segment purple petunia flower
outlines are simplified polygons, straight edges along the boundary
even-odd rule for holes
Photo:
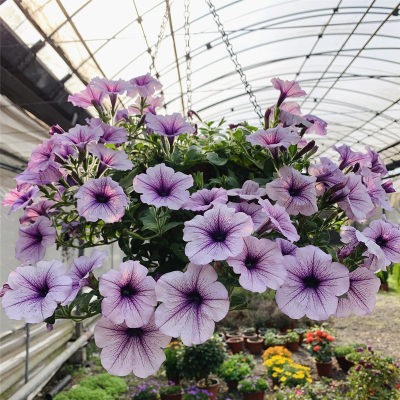
[[[288,256],[285,260],[285,264],[288,274],[287,278],[283,286],[278,289],[276,293],[276,302],[281,311],[288,315],[290,318],[297,319],[305,315],[311,319],[316,320],[324,320],[335,313],[338,305],[338,296],[342,295],[348,291],[349,287],[349,272],[345,266],[336,262],[332,262],[332,257],[313,245],[297,249],[295,257]]]
[[[162,304],[155,310],[155,322],[161,332],[174,337],[180,336],[184,344],[188,346],[203,343],[212,336],[215,326],[215,322],[222,320],[226,315],[229,309],[229,299],[227,290],[221,283],[217,281],[218,275],[210,265],[201,265],[189,264],[185,273],[178,271],[165,274],[156,282],[156,291],[157,299]]]
[[[347,145],[343,144],[341,147],[332,146],[333,149],[337,151],[340,155],[339,161],[340,161],[339,169],[343,170],[345,168],[349,166],[353,166],[357,163],[362,167],[366,166],[369,167],[371,166],[371,162],[370,158],[368,154],[364,154],[352,151]]]
[[[162,107],[164,100],[163,96],[158,96],[160,97],[150,97],[146,98],[146,102],[147,106],[142,110],[142,115],[150,113],[155,115],[158,108]],[[140,99],[137,99],[134,105],[129,107],[128,106],[128,111],[133,114],[140,114]]]
[[[370,166],[372,172],[377,173],[383,176],[385,176],[388,172],[386,167],[384,163],[380,157],[378,153],[373,150],[368,146],[366,146],[367,152],[367,154],[370,160],[371,166],[371,168]]]
[[[379,173],[375,173],[371,170],[365,167],[362,167],[360,173],[362,178],[362,182],[366,188],[372,202],[376,205],[378,205],[384,209],[389,211],[393,211],[393,208],[389,205],[388,201],[388,197],[386,192],[382,185],[381,175]]]
[[[236,212],[241,212],[246,214],[250,216],[253,222],[253,228],[255,232],[265,221],[267,217],[266,213],[263,211],[262,207],[258,204],[253,203],[249,203],[245,201],[242,201],[238,203],[230,202],[226,205],[230,208],[234,208]]]
[[[318,195],[322,195],[325,191],[325,190],[345,181],[346,179],[344,174],[338,167],[338,166],[329,159],[325,157],[320,157],[320,164],[310,164],[309,171],[310,175],[316,177],[316,191]]]
[[[185,209],[195,211],[204,211],[210,208],[216,204],[223,204],[227,203],[228,199],[227,191],[222,188],[212,188],[211,190],[205,189],[199,190],[191,195],[189,200],[183,204],[182,208]]]
[[[117,182],[113,181],[110,177],[101,177],[103,178],[89,180],[84,185],[80,187],[75,196],[77,199],[77,210],[79,215],[89,221],[94,222],[101,219],[105,222],[113,223],[119,221],[125,213],[125,209],[129,203],[129,199]]]
[[[382,183],[382,187],[385,191],[387,193],[392,193],[396,192],[396,191],[393,186],[393,182],[391,180],[385,181],[387,182]]]
[[[52,315],[57,307],[58,303],[63,301],[69,294],[71,290],[71,279],[65,275],[65,266],[60,262],[56,260],[38,262],[37,267],[29,266],[19,267],[9,275],[7,283],[11,289],[5,292],[2,302],[3,309],[5,313],[9,318],[19,320],[24,318],[27,323],[38,323],[43,321]]]
[[[191,220],[184,223],[185,227],[183,230],[183,240],[187,242],[185,249],[185,253],[192,262],[200,265],[209,263],[214,260],[224,260],[229,257],[234,256],[240,253],[244,244],[243,237],[251,235],[253,231],[253,224],[251,217],[241,212],[235,214],[235,210],[224,205],[216,205],[212,209],[205,212],[204,215],[198,215]]]
[[[105,258],[107,257],[107,252],[100,251],[94,248],[90,256],[82,256],[75,258],[73,262],[67,275],[71,278],[72,282],[72,288],[71,292],[67,298],[63,301],[63,305],[66,305],[72,302],[76,297],[80,289],[85,286],[89,285],[88,278],[90,273],[96,269],[101,267]]]
[[[57,137],[60,143],[76,146],[79,150],[84,150],[89,142],[93,141],[97,142],[103,134],[102,130],[98,127],[84,126],[79,124],[72,128],[66,133]]]
[[[372,272],[362,266],[350,273],[350,285],[349,290],[346,294],[346,297],[339,298],[338,304],[335,316],[339,318],[347,317],[351,314],[355,314],[360,316],[369,314],[374,311],[376,300],[375,294],[378,292],[380,285],[380,279]]]
[[[100,90],[104,93],[108,95],[111,103],[112,108],[114,109],[116,102],[118,94],[122,94],[126,91],[129,83],[121,79],[117,81],[113,80],[110,80],[106,78],[102,78],[96,77],[90,83],[91,86]]]
[[[49,131],[49,135],[52,136],[56,134],[63,134],[64,132],[63,128],[59,125],[58,124],[50,127]]]
[[[290,256],[294,256],[298,247],[291,242],[287,240],[280,238],[276,238],[275,241],[280,249],[281,252],[283,257]]]
[[[161,83],[155,79],[148,73],[145,75],[139,76],[130,80],[129,85],[127,89],[127,95],[134,98],[138,93],[140,97],[146,98],[153,95],[156,90],[160,90],[162,87]]]
[[[172,168],[168,167],[163,163],[161,163],[153,167],[149,167],[145,172],[134,177],[133,184],[133,188],[137,193],[141,193],[140,199],[144,203],[152,205],[158,208],[164,206],[168,207],[170,209],[177,210],[181,208],[183,204],[189,200],[189,193],[187,189],[193,185],[193,179],[191,175],[187,175],[180,172],[175,172]]]
[[[267,239],[260,239],[251,236],[244,238],[244,246],[242,252],[236,256],[226,259],[228,265],[232,266],[235,273],[240,274],[239,283],[244,289],[260,293],[265,292],[266,288],[278,289],[285,281],[287,274],[283,262],[283,258],[278,245],[272,241]]]
[[[66,170],[60,168],[53,165],[49,165],[45,170],[37,172],[32,172],[27,169],[20,174],[14,177],[18,184],[27,183],[34,185],[45,185],[58,182],[66,174]]]
[[[253,145],[259,145],[268,148],[273,156],[277,155],[277,149],[282,148],[286,149],[292,144],[297,144],[301,137],[290,129],[279,126],[271,129],[263,130],[260,129],[246,137],[246,140]]]
[[[18,210],[27,206],[32,203],[33,199],[39,195],[39,189],[35,186],[30,185],[32,184],[23,183],[16,188],[5,195],[2,204],[4,206],[11,206],[9,213],[10,214]]]
[[[347,179],[346,188],[349,192],[343,200],[339,201],[339,205],[345,212],[347,217],[352,220],[361,222],[366,219],[375,208],[365,187],[362,183],[360,175],[356,175],[352,172],[346,175]]]
[[[102,132],[99,142],[105,143],[116,144],[121,144],[127,142],[127,130],[123,127],[114,126],[106,124],[99,118],[86,119],[90,127],[95,128],[100,128]]]
[[[258,199],[266,195],[267,193],[266,189],[262,188],[260,188],[258,183],[251,180],[248,180],[243,183],[243,185],[241,189],[232,189],[228,190],[228,195],[231,196],[238,196],[243,200],[251,200]]]
[[[102,349],[100,356],[103,367],[111,374],[120,376],[124,376],[132,372],[139,378],[145,378],[155,373],[164,361],[166,357],[162,348],[168,347],[171,337],[161,333],[155,324],[153,318],[144,326],[136,328],[127,327],[125,323],[119,324],[115,324],[106,317],[102,317],[95,326],[94,335],[96,345]]]
[[[100,159],[101,166],[99,170],[100,173],[104,171],[107,168],[111,168],[117,170],[122,170],[124,171],[133,169],[133,164],[128,158],[127,154],[122,150],[113,150],[104,146],[103,144],[99,143],[89,143],[86,150],[95,156]]]
[[[328,124],[323,120],[311,114],[307,114],[302,117],[313,124],[313,125],[307,128],[305,132],[307,134],[311,134],[326,135],[327,133],[326,129]]]
[[[179,113],[175,113],[171,115],[154,115],[150,113],[146,115],[146,124],[147,128],[156,134],[167,137],[171,138],[178,135],[185,134],[193,134],[196,129],[183,118]]]
[[[75,106],[80,107],[86,109],[91,106],[93,106],[96,108],[102,108],[102,102],[106,94],[101,90],[89,84],[84,90],[76,94],[70,95],[68,97],[68,101],[70,102]]]
[[[46,249],[54,244],[56,239],[56,231],[47,217],[39,216],[34,224],[24,227],[19,228],[19,236],[15,248],[15,257],[19,260],[24,262],[35,263],[43,259],[45,255]]]
[[[157,304],[155,292],[155,281],[152,277],[147,276],[148,270],[137,261],[128,261],[120,264],[119,271],[111,270],[100,277],[99,282],[99,289],[100,293],[104,298],[102,302],[102,314],[116,324],[120,324],[125,322],[128,327],[134,328],[138,328],[148,323],[154,311],[154,306]]]
[[[21,225],[29,225],[35,222],[39,216],[47,217],[56,211],[54,209],[50,210],[52,206],[53,206],[57,203],[53,201],[46,199],[41,199],[40,201],[31,205],[26,207],[25,211],[23,215],[19,220]]]
[[[32,153],[30,159],[28,163],[28,170],[32,172],[37,172],[42,171],[46,169],[50,166],[57,166],[55,159],[55,152],[54,152],[56,145],[56,141],[52,138],[44,141],[35,148]]]
[[[295,227],[292,223],[289,215],[286,211],[284,207],[278,204],[272,205],[269,200],[259,200],[259,203],[262,207],[262,209],[267,216],[267,221],[265,221],[262,228],[263,232],[270,230],[275,230],[279,232],[287,238],[291,242],[300,240],[300,238]]]
[[[296,81],[292,81],[282,80],[278,78],[272,78],[271,81],[273,87],[281,92],[280,95],[278,102],[277,101],[278,107],[286,98],[291,97],[301,97],[306,95],[306,92],[300,88],[300,86]]]
[[[315,186],[316,178],[302,175],[300,172],[288,166],[283,166],[278,172],[279,178],[267,184],[266,188],[268,196],[273,200],[277,201],[278,204],[284,206],[289,214],[296,215],[300,213],[307,216],[314,214],[318,211],[316,200],[316,193]]]
[[[384,254],[386,259],[385,261],[385,265],[388,265],[392,262],[396,263],[400,262],[400,229],[393,224],[382,220],[375,220],[366,228],[362,232],[365,237],[370,239],[380,247]]]

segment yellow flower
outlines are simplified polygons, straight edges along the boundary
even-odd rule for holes
[[[277,377],[278,375],[276,372],[272,374],[273,377]]]
[[[312,381],[312,379],[311,378],[307,378],[307,382],[311,383]]]
[[[289,376],[291,375],[291,373],[287,371],[284,373]]]
[[[283,382],[287,380],[287,378],[283,376],[284,377],[282,377],[279,379]]]

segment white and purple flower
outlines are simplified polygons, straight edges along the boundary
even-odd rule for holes
[[[280,105],[286,98],[291,97],[301,97],[306,95],[306,92],[300,88],[300,86],[296,81],[292,81],[282,80],[278,78],[273,78],[272,77],[271,82],[274,88],[280,91],[280,96],[277,104]]]
[[[102,108],[102,102],[106,94],[101,90],[89,84],[84,90],[78,93],[68,96],[68,101],[72,103],[75,106],[80,107],[86,109],[91,106],[93,106],[96,108]]]
[[[266,189],[262,188],[261,189],[259,185],[256,181],[248,180],[243,183],[242,188],[232,189],[228,190],[228,195],[231,196],[239,196],[240,199],[245,200],[253,200],[258,199],[266,195],[267,193]]]
[[[93,141],[97,142],[103,134],[102,130],[98,127],[86,126],[78,124],[74,127],[70,129],[66,134],[60,135],[56,137],[59,142],[63,144],[71,145],[76,146],[80,150],[84,150],[89,142]]]
[[[228,196],[226,190],[222,188],[212,188],[211,190],[205,189],[199,190],[192,194],[187,202],[181,208],[185,209],[198,212],[207,210],[217,204],[226,204],[228,200]]]
[[[353,152],[348,145],[343,144],[343,145],[339,147],[333,146],[331,147],[338,152],[340,156],[339,160],[340,162],[339,169],[343,170],[345,168],[349,166],[353,166],[357,163],[362,167],[366,166],[367,167],[371,167],[371,160],[368,154],[364,154],[357,152]]]
[[[183,118],[179,113],[175,113],[171,115],[156,115],[149,113],[146,116],[146,123],[147,129],[153,132],[158,135],[165,136],[169,138],[173,138],[175,136],[185,134],[190,134],[194,133],[196,129]]]
[[[134,98],[138,93],[140,97],[146,98],[152,96],[156,90],[160,90],[162,87],[161,83],[155,79],[148,73],[147,74],[140,76],[134,78],[129,81],[127,89],[127,95]]]
[[[254,203],[250,203],[245,201],[238,202],[240,203],[231,202],[227,203],[227,207],[235,209],[236,212],[241,212],[246,214],[250,216],[253,222],[253,228],[255,232],[265,221],[268,215],[263,211],[263,207],[258,204]]]
[[[19,209],[24,208],[32,203],[33,199],[39,195],[39,190],[37,186],[33,186],[30,184],[24,183],[19,185],[16,189],[12,190],[4,196],[4,199],[2,203],[3,206],[11,206],[10,209],[9,214],[13,213]]]
[[[189,264],[186,272],[176,271],[162,275],[156,284],[156,291],[157,299],[162,304],[155,310],[155,322],[161,332],[174,337],[180,336],[184,344],[188,346],[203,343],[213,335],[215,323],[223,319],[229,310],[229,299],[227,290],[221,283],[217,281],[218,275],[210,265],[199,265]]]
[[[133,164],[128,158],[127,154],[122,150],[113,150],[104,146],[102,143],[88,143],[87,149],[90,153],[99,158],[101,166],[100,169],[100,173],[107,168],[112,168],[112,169],[125,171],[133,169]]]

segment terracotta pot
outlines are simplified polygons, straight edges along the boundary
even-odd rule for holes
[[[352,366],[354,366],[354,362],[347,360],[345,356],[336,356],[336,359],[339,365],[343,372],[347,373]]]
[[[225,333],[226,339],[232,338],[235,337],[242,337],[241,333],[238,331],[229,331]]]
[[[380,288],[379,290],[381,291],[385,291],[385,292],[389,291],[389,288],[388,283],[381,283]]]
[[[298,351],[299,347],[299,343],[297,342],[288,342],[287,344],[286,342],[286,346],[290,351],[294,352]]]
[[[320,378],[321,377],[331,377],[332,373],[332,361],[328,361],[330,362],[316,362],[317,371]]]
[[[243,345],[244,339],[241,337],[233,337],[226,340],[229,348],[232,352],[234,354],[240,353],[243,349]]]
[[[265,391],[260,391],[258,392],[242,392],[243,396],[243,400],[264,400],[265,396]]]
[[[264,341],[262,338],[258,338],[256,337],[255,339],[251,338],[252,339],[247,339],[247,348],[251,354],[256,355],[260,354],[263,349],[263,345]]]
[[[244,342],[245,349],[246,348],[248,348],[248,339],[257,339],[258,337],[258,335],[254,333],[245,333],[247,334],[243,334]]]
[[[202,380],[197,383],[197,387],[201,389],[205,389],[206,390],[210,393],[209,400],[217,400],[219,384],[219,380],[215,378],[211,378],[210,377],[209,382],[211,382],[211,385],[207,386],[205,384],[205,379]]]
[[[182,398],[182,394],[180,393],[178,394],[160,394],[161,398],[161,400],[181,400]]]
[[[231,381],[226,381],[228,387],[228,391],[233,391],[237,390],[238,382],[238,380],[235,380]]]

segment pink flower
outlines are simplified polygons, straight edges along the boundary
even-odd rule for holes
[[[293,81],[282,80],[278,78],[274,78],[270,80],[273,85],[273,87],[281,92],[280,95],[279,99],[277,103],[278,107],[286,98],[291,97],[301,97],[306,95],[306,92],[300,88],[299,84],[297,82]]]
[[[283,264],[283,259],[278,245],[272,241],[267,239],[259,239],[251,236],[244,238],[244,246],[242,252],[237,255],[226,260],[228,265],[232,266],[235,273],[240,274],[239,283],[244,289],[260,293],[264,292],[268,287],[276,290],[283,284],[287,276],[285,268]]]
[[[100,293],[104,298],[102,302],[102,314],[115,324],[120,324],[124,323],[131,328],[138,328],[148,323],[154,311],[154,307],[157,304],[155,292],[155,282],[153,278],[147,275],[148,270],[137,261],[128,261],[120,264],[119,271],[111,270],[100,277],[99,282],[99,289]]]
[[[18,184],[27,183],[34,185],[45,185],[58,182],[62,177],[66,175],[66,170],[59,167],[53,165],[49,165],[45,170],[37,172],[32,172],[27,169],[20,174],[14,177]]]
[[[179,113],[175,113],[171,115],[156,115],[149,113],[146,116],[146,124],[148,129],[156,134],[167,137],[171,138],[178,135],[185,134],[192,134],[195,132],[195,128],[184,119]]]
[[[155,79],[148,73],[145,75],[139,76],[130,80],[129,85],[127,89],[127,95],[134,98],[138,93],[140,97],[146,98],[152,96],[156,90],[160,90],[162,87],[161,83]]]
[[[162,334],[154,323],[154,317],[145,325],[138,328],[129,328],[125,323],[119,324],[115,324],[104,316],[95,325],[94,336],[96,345],[102,349],[100,356],[103,367],[111,374],[120,376],[124,376],[132,372],[139,378],[145,378],[153,374],[158,370],[165,359],[163,348],[167,347],[172,337]]]
[[[142,110],[142,113],[145,114],[150,113],[155,115],[157,109],[162,107],[164,100],[165,99],[161,96],[157,97],[150,97],[146,98],[146,102],[147,106]],[[133,114],[140,114],[140,99],[137,99],[134,105],[128,107],[128,111]]]
[[[328,124],[323,120],[311,114],[308,114],[303,116],[303,118],[312,123],[312,126],[308,127],[305,132],[307,134],[311,134],[326,135],[327,133],[326,129]]]
[[[318,211],[316,200],[316,195],[315,186],[316,178],[302,175],[300,172],[288,166],[283,166],[278,172],[279,178],[267,184],[266,188],[268,196],[273,200],[277,201],[278,204],[284,206],[289,214],[296,215],[300,213],[307,216],[314,214]]]
[[[47,217],[55,212],[55,209],[50,209],[57,203],[53,201],[45,199],[41,199],[36,203],[26,207],[24,214],[19,220],[21,225],[28,225],[34,223],[38,217],[42,216]]]
[[[34,224],[24,227],[19,228],[19,237],[15,249],[15,257],[23,262],[36,263],[45,257],[46,248],[51,246],[55,243],[56,237],[56,231],[47,217],[39,216]]]
[[[2,302],[3,309],[8,318],[19,320],[24,318],[27,323],[38,323],[53,315],[57,307],[58,303],[62,302],[69,294],[71,290],[71,279],[65,275],[65,266],[60,262],[56,260],[38,262],[37,267],[29,266],[19,267],[9,275],[7,283],[10,289],[6,290]]]
[[[80,107],[86,109],[91,106],[93,106],[96,108],[102,108],[102,102],[106,94],[101,90],[89,84],[84,90],[79,93],[72,95],[68,95],[68,101],[72,103],[75,106]]]
[[[204,211],[212,207],[216,204],[225,204],[228,200],[227,191],[222,188],[212,188],[211,190],[205,189],[199,190],[191,195],[189,200],[183,204],[182,208],[194,211]]]
[[[253,224],[251,218],[247,215],[240,212],[235,214],[235,210],[224,205],[216,205],[202,215],[198,215],[191,220],[184,223],[185,227],[183,230],[183,240],[187,242],[185,249],[185,253],[191,262],[201,265],[206,264],[214,260],[224,260],[229,257],[237,255],[242,249],[244,244],[243,237],[251,235],[253,231]]]
[[[101,172],[106,168],[110,168],[116,170],[121,170],[123,171],[130,170],[134,167],[132,163],[128,158],[127,154],[123,150],[117,151],[106,147],[100,143],[92,143],[94,142],[88,144],[87,149],[90,153],[99,158],[101,166],[100,171]]]
[[[222,320],[226,315],[229,309],[229,300],[228,293],[224,286],[217,281],[218,275],[210,265],[199,265],[189,264],[186,272],[175,271],[164,275],[156,282],[156,290],[157,300],[161,302],[155,313],[155,321],[161,332],[168,335],[176,337],[180,336],[184,344],[188,346],[203,343],[212,336],[215,326],[215,322]]]
[[[243,185],[241,189],[232,189],[228,190],[228,195],[231,196],[238,196],[243,200],[251,200],[258,199],[266,195],[267,193],[266,189],[262,188],[260,188],[258,183],[251,180],[248,180],[243,183]]]
[[[33,199],[39,195],[39,190],[36,186],[32,186],[31,184],[24,183],[18,186],[18,188],[11,191],[5,195],[2,204],[4,206],[11,206],[9,213],[10,214],[14,212],[19,209],[24,208],[32,203]]]
[[[126,91],[128,84],[129,83],[125,81],[121,79],[120,79],[116,81],[114,80],[110,80],[106,78],[102,78],[96,77],[90,82],[90,85],[95,88],[101,90],[104,94],[113,95],[118,94],[122,94]]]

